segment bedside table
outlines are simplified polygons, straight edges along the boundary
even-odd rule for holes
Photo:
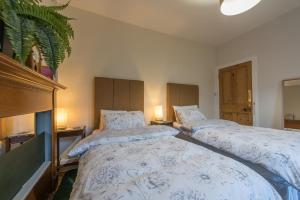
[[[80,140],[84,138],[86,133],[86,130],[85,125],[84,127],[72,128],[62,129],[58,129],[56,133],[57,133],[57,162],[58,170],[62,167],[70,166],[79,164],[77,159],[70,159],[70,162],[64,163],[61,165],[60,161],[61,163],[60,157],[61,159],[60,152],[60,139],[62,138],[73,137],[80,136]]]
[[[10,151],[11,149],[11,145],[16,144],[22,144],[35,137],[35,134],[32,132],[23,132],[25,133],[21,133],[9,136],[5,139],[6,152]]]
[[[160,120],[158,121],[151,121],[151,125],[162,125],[169,126],[173,127],[173,122],[171,121],[166,121]]]

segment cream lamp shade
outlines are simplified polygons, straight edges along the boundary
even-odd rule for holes
[[[59,129],[63,129],[67,128],[68,113],[67,113],[66,109],[62,108],[58,108],[57,111],[56,116],[56,120],[57,128]]]
[[[163,110],[162,105],[157,105],[159,106],[155,106],[154,112],[155,118],[155,120],[163,120]]]
[[[248,10],[256,6],[261,0],[220,0],[220,9],[222,14],[229,16],[237,15],[247,11]]]

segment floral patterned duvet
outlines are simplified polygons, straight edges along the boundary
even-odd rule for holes
[[[72,193],[70,199],[73,200],[161,200],[279,200],[281,198],[271,185],[263,178],[249,168],[233,160],[199,146],[171,136],[156,136],[158,137],[135,141],[107,143],[95,146],[84,153],[80,158],[78,175],[74,184]],[[101,140],[101,137],[96,137],[95,140]],[[86,142],[91,142],[91,140],[86,140]]]
[[[214,123],[214,126],[209,126],[209,123],[202,127],[198,126],[197,131],[192,134],[192,137],[200,141],[244,159],[256,164],[259,164],[275,174],[282,177],[288,182],[299,190],[300,188],[300,134],[297,132],[293,132],[264,128],[253,127],[230,124],[224,125],[223,121],[220,121],[219,124]]]

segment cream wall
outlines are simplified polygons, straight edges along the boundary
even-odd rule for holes
[[[72,23],[75,31],[75,39],[72,45],[73,52],[70,58],[65,61],[59,70],[59,81],[68,87],[66,90],[58,93],[58,105],[67,109],[69,113],[68,122],[69,126],[87,125],[92,128],[93,120],[93,77],[98,76],[129,79],[136,79],[145,81],[145,111],[146,119],[150,120],[153,115],[153,107],[158,104],[163,104],[165,109],[166,93],[166,82],[172,82],[198,84],[200,89],[200,106],[204,113],[209,117],[213,117],[213,102],[214,98],[213,93],[213,75],[216,58],[214,48],[200,45],[194,42],[151,31],[80,10],[72,8],[65,13],[77,19]]]
[[[22,115],[13,117],[9,117],[0,119],[0,139],[13,134],[24,132],[30,132],[34,131],[34,114],[28,114],[26,115]]]
[[[282,99],[281,80],[300,77],[300,59],[299,55],[300,49],[300,8],[257,29],[218,47],[216,53],[214,48],[198,44],[194,42],[151,31],[73,8],[71,8],[65,13],[77,19],[73,23],[75,31],[75,39],[72,44],[73,50],[71,57],[64,62],[59,70],[59,76],[60,82],[66,85],[68,89],[58,94],[58,105],[68,109],[69,113],[68,126],[87,125],[91,128],[93,121],[93,77],[100,76],[119,78],[139,79],[145,81],[145,113],[148,121],[153,116],[153,106],[159,104],[165,105],[166,81],[199,84],[200,90],[200,107],[208,117],[218,116],[218,96],[214,97],[213,90],[217,94],[217,87],[218,83],[217,70],[222,67],[240,61],[244,61],[250,58],[254,59],[256,71],[255,83],[257,87],[257,112],[258,126],[282,128],[283,105]],[[12,125],[11,132],[18,132]],[[32,121],[32,116],[25,120]],[[29,129],[25,122],[25,130]],[[21,123],[17,120],[16,124]]]
[[[273,21],[257,29],[229,42],[219,47],[217,51],[217,69],[228,64],[233,63],[239,60],[244,60],[248,58],[254,58],[257,62],[257,95],[258,105],[258,125],[265,127],[281,128],[283,125],[283,112],[282,89],[282,80],[300,77],[300,58],[299,54],[300,50],[300,9],[297,9],[292,12]],[[215,84],[217,89],[217,79],[215,75]],[[218,105],[218,101],[216,98],[216,108]]]
[[[1,118],[0,121],[0,139],[2,139],[6,137],[17,133],[26,132],[33,132],[34,130],[34,114],[28,114],[26,115],[22,115],[13,117]],[[0,157],[5,151],[5,146],[0,140]]]

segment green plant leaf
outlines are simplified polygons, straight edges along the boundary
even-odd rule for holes
[[[36,18],[37,20],[44,21],[44,23],[48,23],[62,38],[67,37],[74,37],[74,33],[72,28],[70,24],[68,22],[69,20],[70,19],[53,10],[45,6],[22,4],[15,8],[19,16],[20,15],[32,18]]]
[[[46,62],[52,70],[55,73],[61,61],[61,52],[59,40],[58,36],[50,29],[52,28],[46,27],[38,26],[39,27],[37,30],[35,34],[39,44],[38,44],[41,50],[43,55]]]
[[[13,11],[11,2],[4,0],[3,3],[2,18],[3,18],[6,25],[6,33],[12,45],[12,48],[16,55],[17,60],[18,60],[24,65],[31,51],[32,46],[34,42],[34,25],[32,21],[28,19],[17,16],[17,14]]]
[[[40,0],[0,0],[1,18],[5,24],[6,31],[12,44],[16,56],[19,61],[24,64],[27,59],[33,45],[35,45],[39,47],[47,63],[54,73],[56,71],[60,63],[65,59],[66,55],[70,56],[71,52],[70,39],[74,37],[74,33],[69,21],[73,19],[63,15],[59,12],[65,9],[70,3],[58,6],[48,6],[40,5]]]
[[[6,30],[6,34],[7,34],[11,42],[14,53],[15,52],[17,60],[18,60],[24,65],[29,56],[32,49],[32,47],[34,43],[34,33],[33,31],[34,29],[31,21],[23,18],[21,18],[14,24],[18,27],[16,29],[8,27]]]

